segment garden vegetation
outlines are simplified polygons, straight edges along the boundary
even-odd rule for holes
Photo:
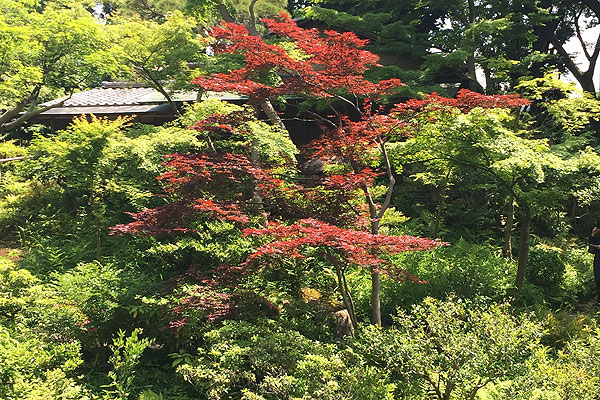
[[[600,165],[596,94],[580,70],[581,90],[560,79],[559,71],[573,68],[560,51],[569,32],[580,37],[582,19],[596,23],[598,4],[588,0],[560,14],[563,6],[527,1],[511,10],[483,1],[416,4],[400,18],[396,2],[380,1],[376,11],[368,1],[270,2],[253,1],[108,2],[101,7],[69,1],[0,1],[0,323],[0,398],[10,400],[362,399],[583,400],[600,398],[600,322],[592,255],[587,252],[587,239],[600,211]],[[49,107],[41,102],[85,88],[103,79],[139,79],[157,90],[175,107],[171,97],[178,89],[197,90],[201,100],[176,112],[176,119],[162,126],[143,125],[123,116],[112,120],[82,115],[58,133],[26,122]],[[414,70],[379,65],[391,49],[420,62]],[[463,75],[465,87],[452,94],[441,79],[451,67]],[[299,17],[327,22],[338,29],[304,29],[284,9]],[[205,94],[232,91],[248,100],[238,106]],[[299,138],[292,127],[299,122],[310,131]],[[477,82],[473,67],[485,72],[485,87]],[[519,44],[503,40],[510,34],[524,36]],[[585,55],[593,65],[598,47]]]

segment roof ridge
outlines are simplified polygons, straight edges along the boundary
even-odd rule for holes
[[[152,88],[152,86],[146,83],[141,82],[129,81],[103,81],[101,87],[102,89],[117,88],[121,89],[136,88]]]

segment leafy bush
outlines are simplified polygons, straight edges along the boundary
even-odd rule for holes
[[[593,273],[593,255],[589,254],[585,248],[577,247],[569,247],[562,252],[561,257],[565,265],[565,272],[562,280],[560,284],[560,296],[559,300],[561,304],[571,305],[586,301],[593,297],[593,292],[595,287]]]
[[[530,248],[528,265],[526,271],[526,277],[527,281],[542,288],[547,292],[556,292],[563,279],[565,271],[565,264],[561,257],[562,252],[560,249],[540,244],[538,244]]]
[[[38,280],[26,270],[17,268],[12,261],[0,257],[0,360],[0,397],[9,400],[15,399],[78,398],[73,396],[83,393],[81,388],[72,380],[75,370],[82,362],[79,342],[74,338],[81,316],[79,310],[65,303],[63,299],[57,298],[51,290],[39,284]]]
[[[443,302],[427,297],[422,304],[414,306],[410,313],[400,311],[394,318],[394,326],[388,330],[371,326],[366,328],[356,347],[371,362],[390,372],[393,381],[398,383],[397,397],[413,399],[431,398],[446,400],[454,397],[474,399],[478,391],[489,383],[518,377],[526,373],[528,360],[540,336],[540,325],[523,318],[518,318],[511,315],[507,305],[481,306],[475,303],[453,298]]]
[[[367,365],[362,357],[349,349],[343,350],[334,346],[308,340],[297,332],[284,329],[273,320],[254,323],[239,321],[226,323],[220,328],[207,332],[204,337],[204,342],[197,355],[177,353],[172,356],[178,373],[194,386],[199,394],[204,394],[210,399],[270,399],[293,398],[346,399],[390,399],[393,386],[386,382],[386,374],[374,367]]]
[[[110,346],[113,353],[109,360],[114,369],[107,373],[112,382],[109,387],[115,388],[109,393],[114,393],[121,400],[127,400],[130,395],[130,391],[133,385],[135,376],[135,370],[140,362],[140,358],[145,349],[153,343],[154,339],[142,338],[138,338],[141,333],[141,329],[134,329],[128,337],[125,337],[125,332],[120,330],[114,338],[112,346]]]
[[[600,330],[596,327],[592,326],[587,329],[586,334],[573,340],[562,350],[555,353],[544,347],[537,348],[527,365],[528,373],[508,385],[504,385],[493,391],[491,398],[501,400],[524,400],[528,399],[537,400],[597,399],[600,395],[600,368],[598,362],[600,355]]]
[[[85,316],[79,337],[84,346],[84,350],[98,357],[104,347],[104,343],[108,342],[113,332],[124,326],[140,325],[149,326],[156,330],[160,328],[155,321],[143,319],[143,314],[137,320],[130,311],[131,307],[140,303],[139,298],[163,286],[153,282],[143,273],[119,269],[111,264],[101,264],[97,262],[81,264],[71,270],[61,274],[53,274],[53,281],[52,285],[58,296],[79,309]]]
[[[387,316],[387,323],[391,323],[390,318],[396,307],[408,309],[414,304],[418,304],[427,296],[439,299],[444,299],[451,295],[464,299],[481,298],[486,298],[490,301],[500,301],[505,298],[507,289],[511,287],[516,269],[516,263],[502,257],[498,251],[487,245],[470,244],[462,239],[446,247],[442,247],[430,252],[420,252],[406,253],[394,258],[393,262],[425,283],[419,283],[408,280],[399,283],[390,279],[382,281],[382,316]],[[367,310],[370,293],[368,291],[368,277],[362,276],[357,279],[355,283],[359,289],[357,300],[363,310]],[[368,313],[363,311],[363,316]]]

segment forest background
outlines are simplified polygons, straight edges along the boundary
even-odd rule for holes
[[[158,0],[109,2],[0,0],[0,334],[0,398],[15,399],[594,399],[600,397],[598,303],[587,239],[600,213],[599,102],[595,74],[600,42],[586,43],[584,32],[600,22],[600,1],[366,1]],[[65,130],[54,132],[29,120],[62,102],[48,103],[107,80],[141,81],[161,92],[168,101],[179,90],[239,93],[249,99],[243,107],[209,98],[182,109],[174,121],[157,128],[121,119],[78,118]],[[310,127],[304,137],[289,135],[298,122]],[[582,45],[577,55],[565,44],[569,41]],[[577,86],[561,78],[569,71]]]

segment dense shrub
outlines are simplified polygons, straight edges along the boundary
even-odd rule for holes
[[[367,365],[361,355],[349,349],[341,349],[332,344],[325,344],[309,340],[295,331],[284,329],[273,321],[267,321],[252,323],[240,321],[226,323],[220,328],[207,332],[204,337],[204,343],[195,354],[174,354],[174,364],[178,365],[177,372],[193,385],[199,394],[204,394],[210,399],[268,399],[297,398],[339,399],[390,399],[394,386],[386,382],[386,374],[374,367]]]
[[[414,304],[418,304],[427,296],[439,299],[444,299],[451,295],[464,299],[475,298],[486,298],[490,301],[500,301],[506,297],[507,289],[511,287],[516,273],[516,263],[502,257],[499,251],[487,245],[470,244],[462,239],[447,247],[443,247],[431,252],[421,252],[407,253],[394,258],[392,261],[425,283],[414,282],[409,280],[399,283],[392,280],[383,280],[382,285],[382,315],[392,316],[396,307],[408,309]],[[358,301],[366,318],[369,298],[368,287],[368,276],[356,277],[356,284],[360,291]],[[387,324],[391,322],[388,317]]]
[[[561,256],[562,251],[559,249],[539,244],[531,247],[529,255],[529,260],[526,271],[526,280],[532,284],[542,288],[547,292],[556,292],[563,279],[565,271],[565,264]]]
[[[399,385],[395,397],[406,399],[417,399],[432,398],[443,400],[454,398],[474,399],[478,391],[490,383],[519,377],[527,373],[527,362],[540,337],[540,326],[526,319],[512,316],[507,305],[481,306],[473,302],[467,302],[454,298],[444,301],[427,298],[422,303],[413,307],[410,313],[400,311],[394,318],[394,327],[387,329],[368,327],[357,343],[357,350],[374,364],[390,373],[393,381]]]
[[[80,327],[82,313],[57,296],[49,289],[39,285],[39,281],[26,270],[17,268],[12,261],[0,257],[0,361],[0,397],[9,400],[26,399],[37,400],[52,398],[77,399],[85,397],[83,389],[73,381],[76,369],[82,362],[79,343],[75,338]]]
[[[585,334],[572,340],[563,350],[555,352],[545,347],[537,348],[527,365],[527,374],[520,377],[509,385],[503,385],[492,392],[489,398],[507,400],[564,400],[595,399],[600,396],[600,368],[598,362],[600,355],[600,330],[593,326],[588,328]]]

